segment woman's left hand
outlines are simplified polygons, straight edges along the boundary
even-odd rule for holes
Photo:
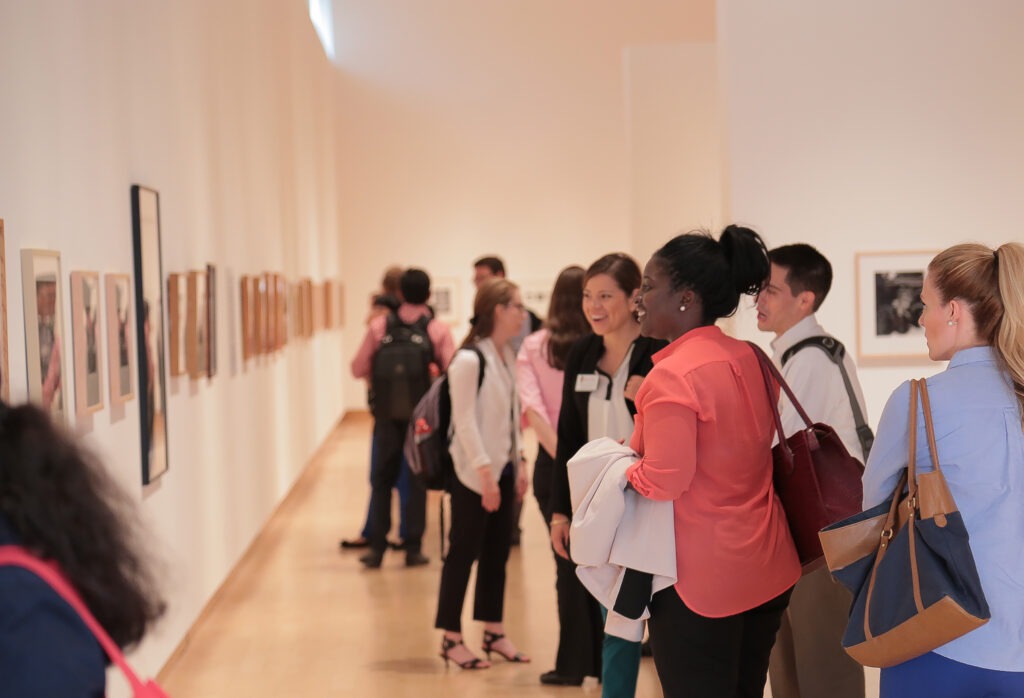
[[[624,388],[624,397],[632,401],[635,401],[637,393],[644,379],[644,376],[636,375],[632,375],[628,377],[627,382]]]

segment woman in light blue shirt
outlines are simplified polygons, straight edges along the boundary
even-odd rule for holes
[[[929,265],[920,299],[926,304],[921,319],[931,360],[950,362],[946,370],[927,379],[940,464],[969,532],[972,551],[992,616],[990,622],[926,655],[881,671],[881,698],[916,696],[939,698],[1024,696],[1024,557],[1019,553],[1024,535],[1024,274],[1024,245],[1010,242],[995,251],[978,244],[957,245],[938,254]],[[893,394],[885,407],[864,477],[864,508],[878,505],[891,495],[906,464],[910,383],[903,383]],[[917,462],[919,472],[931,470],[928,449],[918,449]],[[918,443],[925,443],[924,424],[918,422]]]

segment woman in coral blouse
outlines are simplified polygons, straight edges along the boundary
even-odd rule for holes
[[[626,473],[630,484],[645,498],[674,502],[678,583],[653,596],[649,629],[655,662],[665,696],[759,697],[763,694],[770,651],[792,588],[800,575],[800,566],[781,505],[773,489],[771,450],[774,428],[771,406],[756,356],[747,343],[725,336],[714,322],[735,313],[741,294],[756,294],[769,276],[769,263],[763,241],[753,230],[729,225],[717,241],[705,233],[679,235],[657,251],[645,267],[638,308],[642,335],[668,340],[671,344],[653,356],[654,365],[636,396],[637,412],[631,446],[641,457]]]

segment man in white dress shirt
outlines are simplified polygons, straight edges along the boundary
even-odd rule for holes
[[[769,251],[771,278],[757,299],[758,328],[776,334],[772,343],[773,359],[812,421],[832,425],[851,455],[865,461],[870,443],[870,430],[864,425],[859,436],[855,409],[859,410],[862,423],[867,416],[853,358],[819,324],[815,315],[831,287],[832,271],[829,261],[809,244],[793,244]],[[847,623],[850,594],[832,580],[824,567],[799,580],[781,625],[771,657],[769,672],[773,698],[865,698],[864,671],[842,650],[841,639]],[[804,423],[785,395],[780,398],[780,411],[786,435],[804,427]],[[846,370],[846,379],[832,355]],[[812,337],[821,339],[796,347]]]

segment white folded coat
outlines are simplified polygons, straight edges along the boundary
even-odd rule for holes
[[[677,582],[673,507],[672,502],[658,502],[646,499],[631,489],[627,490],[626,469],[640,457],[628,447],[605,437],[586,443],[567,464],[573,516],[570,532],[570,554],[577,567],[577,575],[585,587],[608,611],[605,633],[633,641],[642,641],[645,620],[649,617],[649,597],[643,600],[644,610],[637,620],[614,612],[627,569],[652,574],[651,595]]]

